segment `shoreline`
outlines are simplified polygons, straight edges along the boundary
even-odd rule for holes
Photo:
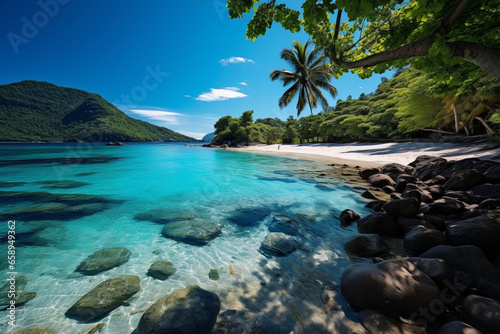
[[[248,146],[240,148],[224,148],[231,151],[266,154],[290,158],[353,166],[357,166],[365,168],[374,167],[380,167],[389,163],[397,163],[405,165],[415,160],[418,156],[425,155],[435,156],[444,158],[448,160],[459,160],[475,158],[500,162],[500,148],[487,149],[487,145],[475,144],[427,143],[418,142],[398,143],[395,142],[391,143],[359,143],[337,144],[279,144]]]

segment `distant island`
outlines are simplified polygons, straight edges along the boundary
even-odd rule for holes
[[[206,134],[202,139],[202,141],[213,141],[215,136],[215,132],[211,132],[213,133]]]
[[[154,125],[147,122],[131,118],[99,95],[77,89],[61,87],[50,83],[29,80],[0,86],[0,141],[31,142],[35,141],[50,142],[119,142],[192,142],[198,140],[178,133],[164,127]]]

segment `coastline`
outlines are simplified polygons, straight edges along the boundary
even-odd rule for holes
[[[406,143],[359,143],[337,144],[279,144],[248,146],[240,148],[226,148],[226,150],[251,153],[268,154],[290,158],[353,166],[358,166],[366,168],[371,167],[379,167],[389,163],[397,163],[405,165],[415,160],[418,156],[425,155],[435,156],[444,158],[448,160],[459,160],[472,158],[476,158],[500,162],[500,148],[487,149],[486,145],[470,144],[432,143],[410,142]]]

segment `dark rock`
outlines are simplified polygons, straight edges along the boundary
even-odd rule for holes
[[[178,209],[178,208],[163,207],[161,208],[155,208],[145,212],[137,214],[133,219],[140,221],[148,221],[164,225],[172,222],[190,220],[197,218],[200,214],[195,211]]]
[[[382,188],[385,186],[395,186],[396,184],[392,178],[387,175],[383,174],[376,174],[374,175],[373,175],[368,178],[368,182],[373,186],[375,187]]]
[[[417,256],[434,247],[439,245],[443,245],[447,244],[447,240],[440,230],[433,229],[429,229],[423,226],[416,226],[407,233],[404,238],[404,245],[408,252],[412,256]]]
[[[405,174],[401,174],[397,177],[396,182],[405,181],[408,183],[413,183],[417,182],[417,177],[413,176],[414,175]]]
[[[486,199],[479,203],[479,207],[483,209],[492,210],[493,210],[499,207],[500,205],[500,198],[489,198],[491,199]]]
[[[217,280],[219,279],[219,275],[218,270],[214,269],[211,269],[209,273],[209,278],[212,280]]]
[[[477,217],[448,224],[446,230],[446,236],[452,246],[473,245],[480,247],[486,254],[497,254],[500,250],[500,222],[486,215],[482,215]]]
[[[342,211],[339,218],[341,224],[344,225],[349,225],[354,222],[361,218],[360,215],[353,211],[348,209],[347,209],[343,211]]]
[[[280,232],[271,232],[266,236],[264,240],[261,244],[261,248],[271,253],[276,255],[285,256],[291,253],[296,250],[300,246],[297,240],[293,237]]]
[[[107,280],[101,283],[78,300],[65,314],[68,317],[84,321],[92,321],[101,318],[122,304],[126,300],[135,294],[140,290],[140,278],[137,276],[132,275],[128,276],[122,276]]]
[[[479,203],[484,200],[487,199],[492,198],[496,198],[500,197],[500,184],[488,185],[490,184],[487,184],[483,185],[477,186],[471,189],[472,195],[472,197],[476,200],[472,200],[473,203]]]
[[[488,183],[497,184],[495,183],[500,183],[500,164],[496,163],[493,165],[484,172],[484,181]]]
[[[381,199],[373,191],[367,190],[361,194],[362,197],[368,199],[372,199],[377,200]]]
[[[460,215],[463,211],[465,207],[464,203],[454,198],[446,197],[442,197],[432,203],[421,206],[421,212],[428,214],[456,215]]]
[[[428,276],[440,287],[446,286],[446,282],[453,282],[454,275],[450,267],[446,263],[443,259],[424,258],[416,257],[411,257],[407,260],[414,264],[420,270]]]
[[[108,146],[123,146],[125,145],[121,142],[109,142],[105,145]]]
[[[425,328],[407,324],[401,322],[397,320],[387,316],[382,313],[370,310],[363,310],[358,313],[358,318],[360,322],[367,331],[371,334],[383,333],[384,334],[428,334]]]
[[[16,290],[14,299],[15,301],[15,306],[18,307],[25,304],[33,299],[37,296],[37,292],[33,292],[19,291],[19,290],[16,285],[15,290]],[[9,296],[9,289],[5,290],[2,289],[2,292],[7,292],[0,295],[0,310],[5,309],[9,306],[11,305],[10,302],[12,300]]]
[[[163,260],[164,261],[159,261],[155,262],[149,267],[148,274],[156,278],[161,280],[165,280],[172,275],[176,273],[177,270],[171,262]]]
[[[220,302],[218,297],[215,293],[202,289],[198,285],[193,285],[182,289],[175,290],[171,293],[161,298],[156,302],[144,313],[139,322],[136,332],[138,334],[171,333],[194,334],[209,334],[216,321],[220,308]]]
[[[437,229],[443,232],[446,230],[446,222],[450,219],[448,216],[436,214],[423,214],[423,219],[434,226]],[[427,227],[429,227],[424,224],[423,225]]]
[[[348,252],[354,255],[367,258],[380,256],[386,254],[390,249],[389,245],[377,234],[362,234],[360,235],[355,235],[349,238],[344,245],[344,249]]]
[[[410,262],[403,260],[387,260],[376,264],[352,264],[344,270],[341,280],[341,285],[342,293],[350,303],[360,308],[378,311],[390,316],[408,319],[413,316],[419,308],[427,308],[432,301],[440,298],[440,292],[436,284],[426,275]]]
[[[467,191],[453,191],[447,190],[449,191],[445,191],[445,196],[448,197],[455,198],[461,201],[468,203],[470,203],[471,195],[471,193]]]
[[[401,194],[397,193],[392,193],[390,198],[392,199],[390,200],[400,200],[404,197],[402,197]]]
[[[442,197],[445,193],[445,191],[444,186],[440,185],[431,185],[433,186],[429,186],[427,189],[433,197],[434,198],[438,198]]]
[[[478,171],[474,169],[469,170],[461,171],[454,175],[444,184],[444,188],[448,190],[466,190],[484,183],[484,179],[483,174]]]
[[[390,194],[394,192],[395,192],[395,188],[392,186],[384,186],[382,190],[386,193]]]
[[[470,295],[464,300],[463,310],[464,318],[467,323],[481,331],[484,334],[498,334],[500,331],[500,302],[487,298],[475,295]]]
[[[387,213],[395,217],[404,216],[409,217],[413,217],[417,215],[420,207],[420,203],[417,199],[413,198],[406,198],[398,200],[393,200],[386,204],[382,209]]]
[[[406,180],[398,180],[395,187],[395,191],[399,193],[403,193],[405,190],[408,183]]]
[[[423,258],[436,258],[443,259],[453,271],[458,272],[458,271],[463,272],[469,275],[477,282],[479,278],[487,279],[488,281],[500,284],[500,270],[495,267],[487,258],[483,251],[479,247],[471,245],[467,245],[455,247],[451,246],[442,245],[432,248],[419,256]]]
[[[387,203],[386,201],[378,200],[374,201],[373,201],[366,204],[365,207],[374,211],[381,211],[383,206]]]
[[[98,251],[88,257],[83,261],[80,264],[77,268],[76,271],[86,275],[94,275],[103,271],[105,271],[120,265],[128,261],[132,253],[128,249],[121,247],[115,247],[113,248],[105,248]]]
[[[377,174],[378,174],[382,171],[378,168],[370,168],[368,169],[364,169],[359,171],[359,174],[362,179],[366,180],[371,176]]]
[[[398,176],[405,173],[407,166],[401,165],[403,164],[394,163],[390,163],[385,165],[382,167],[382,173],[387,175],[391,177],[391,179],[395,180],[399,177]]]
[[[402,216],[397,219],[396,224],[404,233],[408,232],[413,228],[420,225],[425,227],[429,229],[436,229],[434,225],[424,220],[420,219],[405,217]]]
[[[441,326],[437,334],[482,334],[480,331],[465,323],[460,321],[451,321]]]
[[[185,243],[199,245],[203,245],[218,236],[221,232],[221,225],[215,222],[202,220],[189,220],[185,221],[179,221],[167,224],[166,224],[162,230],[162,235],[169,238],[181,241]]]
[[[447,163],[447,159],[433,156],[423,155],[418,157],[412,162],[408,165],[415,168],[415,172],[416,176],[422,180],[427,180],[431,179],[437,175],[439,175],[440,166],[441,167]]]
[[[407,183],[406,190],[418,190],[418,185],[413,183]]]
[[[393,217],[385,213],[373,213],[357,221],[358,228],[359,233],[374,233],[382,235],[395,236],[400,234],[401,232],[396,225]]]
[[[284,215],[273,215],[272,220],[268,228],[269,232],[281,232],[289,235],[294,236],[298,235],[301,230],[300,228],[301,224],[297,223],[294,219],[288,216]]]
[[[408,189],[401,194],[402,198],[415,198],[420,203],[422,199],[422,197],[421,192],[417,189]]]

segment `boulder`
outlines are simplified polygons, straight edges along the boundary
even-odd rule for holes
[[[384,186],[382,189],[385,193],[390,194],[394,193],[395,192],[395,188],[392,186]]]
[[[378,168],[366,168],[368,169],[363,169],[359,171],[359,174],[362,179],[366,180],[371,176],[377,174],[378,174],[382,171]]]
[[[395,236],[400,234],[401,232],[396,225],[393,217],[388,214],[384,213],[374,213],[360,219],[357,223],[359,233],[374,233],[382,235]]]
[[[405,180],[401,180],[399,178],[395,186],[395,191],[399,193],[403,193],[405,190],[408,183],[409,182]]]
[[[465,300],[463,306],[463,312],[465,321],[472,326],[480,331],[484,334],[498,334],[500,331],[500,302],[487,298],[475,295],[469,295]]]
[[[479,205],[480,208],[490,210],[494,210],[500,207],[500,198],[489,198],[491,199],[486,199],[480,202]]]
[[[396,180],[397,180],[398,176],[405,173],[408,167],[404,165],[397,163],[391,163],[384,165],[382,168],[382,173],[387,175],[391,177],[391,179]]]
[[[382,210],[382,207],[388,202],[381,200],[375,200],[377,201],[372,201],[366,204],[365,207],[374,211],[378,211],[377,212]]]
[[[105,248],[100,250],[89,256],[77,267],[76,271],[86,275],[94,275],[103,271],[105,271],[120,265],[128,261],[132,253],[128,249],[121,247],[114,247],[112,248]]]
[[[457,190],[447,190],[444,195],[447,197],[455,198],[463,202],[470,203],[471,199],[471,194],[469,191]]]
[[[436,229],[434,225],[433,224],[421,219],[411,218],[402,216],[397,219],[396,224],[404,233],[408,232],[413,228],[420,225],[425,227],[429,229]]]
[[[500,184],[483,184],[485,185],[480,185],[472,188],[471,191],[472,192],[471,199],[473,203],[479,203],[484,200],[487,199],[492,198],[496,198],[500,197]]]
[[[361,195],[361,197],[368,199],[370,199],[379,200],[380,198],[381,197],[374,192],[369,190],[365,190]]]
[[[426,190],[430,193],[433,198],[438,198],[442,197],[445,193],[445,189],[443,185],[431,185],[433,186],[429,186]]]
[[[386,204],[382,209],[387,213],[394,217],[404,216],[409,217],[413,217],[417,215],[419,211],[420,205],[420,201],[415,198],[403,198],[405,199],[393,200]]]
[[[500,252],[500,222],[486,215],[482,215],[472,218],[448,224],[446,228],[446,236],[452,246],[473,245],[480,247],[485,253],[493,255]]]
[[[471,245],[467,245],[455,247],[444,245],[440,245],[429,250],[420,255],[421,258],[434,258],[443,259],[452,270],[456,272],[464,272],[474,279],[475,282],[482,278],[500,285],[500,270],[495,267],[487,258],[483,251],[479,247]]]
[[[135,333],[140,334],[171,333],[194,334],[209,334],[216,321],[220,308],[220,302],[218,297],[215,293],[202,289],[196,285],[192,285],[182,289],[175,290],[171,293],[161,298],[148,308],[141,318]]]
[[[434,229],[429,229],[423,226],[416,226],[407,233],[404,238],[404,245],[408,252],[412,256],[417,256],[430,249],[436,246],[441,245],[445,245],[448,243],[445,237],[441,231]]]
[[[368,332],[373,334],[377,333],[390,334],[428,334],[425,328],[407,324],[401,322],[397,320],[387,316],[379,312],[374,311],[370,310],[363,310],[357,314],[360,322],[363,326]]]
[[[420,204],[422,197],[420,190],[416,189],[406,189],[401,195],[402,198],[415,198]]]
[[[180,221],[166,224],[162,230],[162,235],[168,238],[174,239],[185,243],[199,245],[207,244],[211,240],[218,236],[221,232],[221,225],[216,222],[192,219],[194,220]]]
[[[262,249],[271,253],[275,255],[285,256],[291,253],[296,250],[299,246],[298,241],[293,237],[280,232],[271,232],[266,236],[264,240],[261,244]]]
[[[460,215],[465,208],[465,204],[457,199],[449,197],[443,197],[437,200],[432,203],[421,206],[421,212],[428,214],[456,215]]]
[[[439,171],[440,167],[446,164],[447,160],[443,158],[433,156],[425,155],[417,157],[415,161],[408,164],[415,168],[415,175],[422,180],[428,180],[433,178],[437,175],[439,175]]]
[[[385,186],[395,186],[396,184],[393,179],[389,176],[384,174],[374,174],[368,178],[368,182],[373,186],[375,187],[382,188]]]
[[[497,184],[495,183],[500,183],[500,164],[496,163],[493,165],[484,172],[484,181],[488,183]]]
[[[162,260],[163,261],[158,261],[153,263],[149,268],[148,273],[151,276],[161,280],[165,280],[172,275],[176,273],[177,269],[174,266],[170,261]]]
[[[441,259],[427,258],[413,257],[409,257],[408,261],[414,264],[420,270],[428,276],[440,287],[446,286],[446,282],[453,282],[454,276],[452,269],[447,265],[445,261]]]
[[[341,278],[341,290],[343,294],[350,303],[360,308],[375,310],[396,318],[401,317],[405,319],[415,318],[418,313],[419,308],[428,308],[430,303],[434,300],[440,298],[440,292],[436,284],[413,264],[406,260],[388,260],[374,264],[353,264],[345,269]]]
[[[408,183],[413,183],[417,182],[417,177],[413,176],[414,175],[405,174],[401,174],[397,177],[396,182],[405,181]]]
[[[484,177],[482,173],[475,169],[461,171],[455,174],[444,184],[444,188],[448,190],[467,190],[484,183]]]
[[[452,321],[447,323],[440,327],[438,333],[436,334],[482,334],[480,331],[465,323],[460,321]]]
[[[362,234],[360,235],[355,235],[349,238],[344,245],[344,249],[348,252],[353,254],[357,256],[370,258],[371,257],[377,257],[386,254],[390,249],[389,245],[377,234]]]
[[[361,218],[360,215],[353,211],[348,209],[347,209],[343,211],[342,211],[339,218],[341,224],[347,226],[345,225],[349,225],[354,222],[360,219]]]
[[[66,311],[65,315],[70,318],[85,321],[92,321],[101,318],[111,311],[118,307],[126,300],[135,294],[140,290],[140,277],[133,275],[123,276],[110,279],[99,284],[93,289],[80,298],[71,308]]]

